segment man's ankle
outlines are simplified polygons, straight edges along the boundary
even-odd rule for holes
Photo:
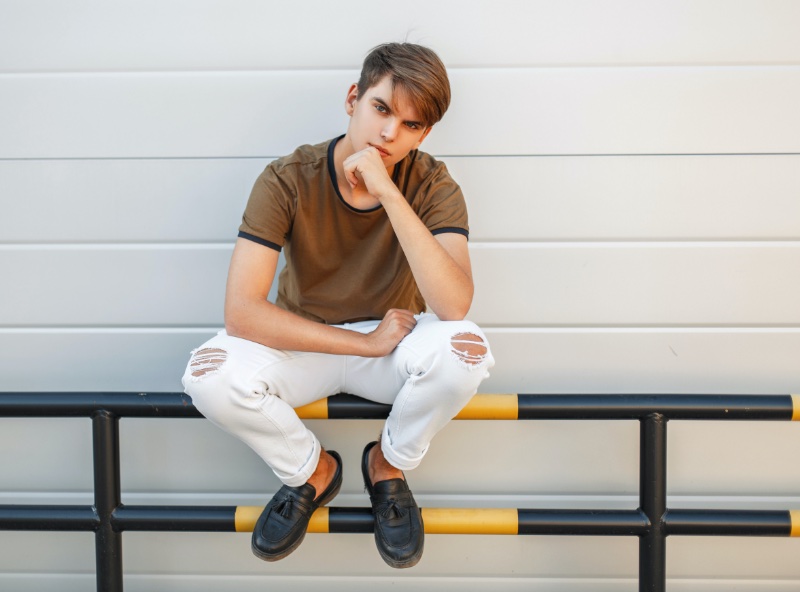
[[[383,454],[380,441],[377,445],[373,446],[369,453],[371,457],[368,459],[369,473],[371,481],[374,484],[380,481],[396,478],[404,479],[403,472],[392,465],[386,460]]]
[[[322,449],[316,469],[307,482],[314,486],[317,497],[326,489],[334,477],[336,461],[324,450]]]

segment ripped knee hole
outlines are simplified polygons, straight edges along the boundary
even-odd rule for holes
[[[214,373],[219,372],[227,358],[227,353],[225,350],[216,348],[207,348],[195,352],[190,362],[190,367],[192,371],[191,375],[196,378],[202,377]]]
[[[452,352],[460,362],[474,366],[485,360],[488,350],[486,345],[482,338],[472,333],[458,333],[451,338]]]

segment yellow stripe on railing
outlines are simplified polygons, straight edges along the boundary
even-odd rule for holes
[[[238,506],[235,512],[234,523],[236,532],[252,532],[258,519],[264,508],[263,506]],[[317,533],[329,533],[329,512],[327,507],[317,508],[309,522],[308,532]]]
[[[800,394],[792,394],[791,396],[792,400],[793,412],[792,421],[800,421]]]
[[[514,535],[518,534],[518,513],[516,509],[503,509],[421,508],[424,525],[424,529],[427,534],[495,534]],[[263,509],[261,506],[237,506],[234,519],[236,532],[252,532]],[[329,508],[323,507],[315,511],[309,523],[308,533],[330,533]]]
[[[800,537],[800,510],[790,510],[791,527],[791,531],[790,536],[795,537]]]
[[[421,510],[425,534],[505,534],[514,535],[518,534],[518,513],[516,509],[457,509],[435,508],[424,508]]]
[[[456,415],[455,419],[488,420],[518,420],[518,394],[476,394],[464,408]],[[328,419],[329,415],[328,399],[326,398],[295,409],[300,419]]]
[[[309,521],[308,532],[313,533],[329,533],[329,509],[326,507],[321,507],[316,510]]]
[[[455,417],[455,419],[518,419],[518,398],[517,394],[477,394],[470,401]]]
[[[295,409],[298,416],[302,419],[328,419],[328,399],[326,398]]]
[[[234,519],[235,529],[236,532],[252,532],[259,517],[264,508],[263,506],[237,506]]]

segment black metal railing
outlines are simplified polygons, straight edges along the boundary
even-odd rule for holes
[[[667,509],[667,424],[669,420],[790,420],[800,418],[800,396],[791,395],[477,395],[471,413],[459,414],[473,419],[632,420],[640,421],[640,480],[638,508],[618,511],[604,510],[517,509],[511,530],[506,523],[480,530],[484,533],[639,536],[639,591],[664,592],[666,585],[666,538],[671,535],[736,536],[787,536],[800,534],[797,511],[673,510]],[[201,418],[185,393],[19,393],[0,393],[0,417],[90,417],[92,422],[94,466],[94,504],[90,506],[72,505],[0,505],[0,530],[69,531],[95,531],[97,590],[104,592],[123,591],[122,538],[123,531],[237,531],[237,506],[129,506],[121,504],[119,436],[119,418],[126,417]],[[306,417],[377,419],[386,418],[390,407],[343,394],[327,399],[321,412],[318,404]],[[370,508],[326,508],[327,532],[372,532],[373,524]],[[463,524],[449,530],[446,521],[435,532],[469,532]],[[500,413],[492,404],[499,401]]]

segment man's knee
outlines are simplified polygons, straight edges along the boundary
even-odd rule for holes
[[[488,348],[486,343],[483,338],[474,333],[467,332],[463,332],[453,335],[450,342],[451,346],[451,352],[456,358],[460,362],[472,367],[479,365],[486,360],[488,353]]]
[[[193,352],[189,365],[188,372],[191,377],[191,382],[197,382],[208,376],[219,373],[227,360],[228,354],[226,350],[218,348],[205,348]]]
[[[207,417],[215,415],[217,407],[224,407],[232,394],[232,385],[228,383],[232,377],[230,373],[226,371],[230,363],[230,355],[226,349],[217,347],[202,347],[192,352],[192,353],[184,373],[182,381],[185,392],[190,395],[196,408]]]

